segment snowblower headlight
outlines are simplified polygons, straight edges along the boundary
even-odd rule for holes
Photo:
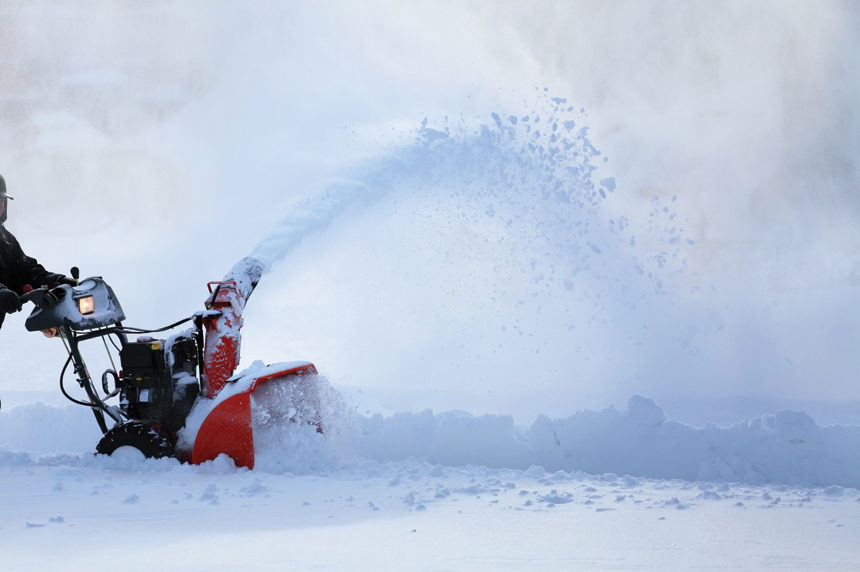
[[[78,299],[78,307],[81,314],[84,315],[90,314],[94,312],[94,296],[87,296]]]

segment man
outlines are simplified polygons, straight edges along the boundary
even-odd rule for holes
[[[76,281],[62,274],[53,273],[49,272],[33,258],[26,255],[17,240],[5,227],[7,216],[8,200],[14,198],[7,194],[5,180],[0,174],[0,325],[1,327],[6,314],[19,311],[23,307],[19,296],[24,293],[25,286],[36,288],[43,286],[53,287],[62,284],[76,285]]]

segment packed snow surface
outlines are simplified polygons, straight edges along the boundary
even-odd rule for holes
[[[173,459],[145,460],[133,451],[120,450],[110,458],[89,453],[98,433],[89,412],[37,405],[16,408],[0,417],[0,504],[3,508],[0,533],[5,569],[115,569],[117,560],[128,570],[151,570],[151,552],[157,547],[160,570],[396,569],[519,570],[722,568],[856,569],[860,562],[857,545],[860,522],[860,474],[856,457],[859,428],[819,427],[803,413],[786,412],[724,428],[697,429],[664,419],[659,407],[647,398],[633,397],[624,411],[581,412],[566,419],[538,418],[530,429],[516,429],[509,417],[428,412],[366,417],[348,413],[339,402],[328,408],[329,436],[290,423],[256,441],[256,469],[238,469],[224,456],[198,466],[183,465]],[[58,435],[44,428],[63,426]]]

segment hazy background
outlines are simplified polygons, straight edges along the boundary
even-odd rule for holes
[[[76,263],[85,275],[102,274],[114,287],[133,326],[158,327],[199,309],[206,289],[301,204],[343,179],[389,185],[370,205],[352,204],[328,228],[309,234],[267,273],[246,310],[243,357],[271,361],[309,359],[364,410],[462,409],[514,414],[518,421],[623,403],[634,393],[652,396],[677,420],[726,422],[782,407],[804,407],[821,422],[860,422],[857,284],[860,279],[860,236],[857,231],[860,135],[860,10],[853,2],[369,2],[206,2],[0,2],[0,167],[13,197],[8,225],[31,255],[58,272]],[[541,196],[538,172],[523,168],[523,181],[505,187],[473,165],[443,163],[445,176],[418,162],[414,174],[356,176],[411,143],[421,122],[459,134],[467,152],[480,148],[467,134],[481,123],[493,126],[493,112],[520,117],[554,114],[590,128],[587,138],[600,152],[592,180],[615,177],[615,191],[596,209],[555,211],[525,191]],[[64,352],[60,343],[23,331],[23,314],[8,318],[0,334],[0,396],[8,407],[21,388],[53,395]],[[597,255],[577,250],[577,223],[606,239]],[[623,220],[625,246],[605,238]],[[498,225],[490,207],[510,214],[510,224]],[[560,111],[550,98],[567,98]]]

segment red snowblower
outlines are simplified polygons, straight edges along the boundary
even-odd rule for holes
[[[239,360],[243,308],[265,269],[262,261],[245,257],[220,281],[208,282],[209,295],[201,312],[154,331],[124,326],[125,315],[111,287],[100,276],[79,280],[77,269],[71,271],[78,285],[33,289],[22,298],[36,305],[24,324],[27,329],[62,338],[69,355],[59,377],[61,390],[71,402],[91,408],[103,435],[96,448],[98,453],[111,454],[123,447],[133,447],[148,457],[175,457],[191,463],[202,463],[225,453],[239,466],[254,468],[254,427],[255,408],[269,409],[262,414],[279,422],[306,424],[323,433],[316,366],[309,362],[293,362],[254,367],[234,376]],[[101,394],[92,379],[79,347],[82,342],[101,338],[112,364],[101,376]],[[70,365],[86,397],[78,400],[66,390],[64,378]],[[187,323],[191,327],[163,339],[155,339],[151,334],[174,330]],[[119,371],[112,356],[119,353]],[[118,405],[109,405],[107,401],[118,397]]]

